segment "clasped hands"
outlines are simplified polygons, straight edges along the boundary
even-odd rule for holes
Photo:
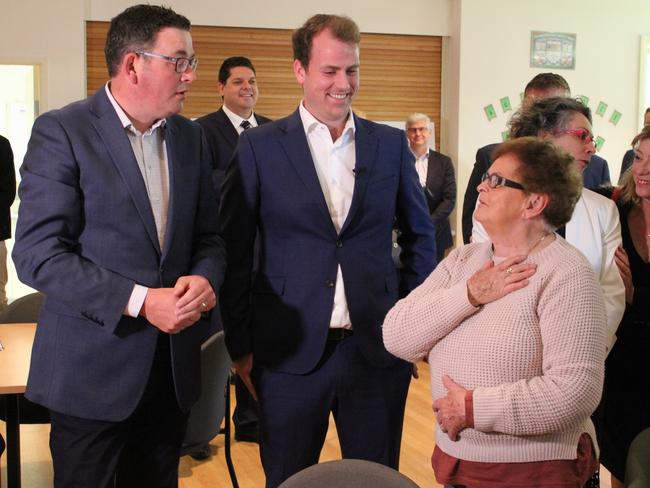
[[[200,319],[201,313],[206,312],[214,308],[217,302],[216,296],[209,282],[205,277],[197,275],[181,276],[173,288],[149,288],[142,306],[141,313],[151,324],[166,333],[175,334],[192,325]]]

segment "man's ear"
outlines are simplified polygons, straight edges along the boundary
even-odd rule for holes
[[[295,59],[293,65],[293,69],[296,79],[301,86],[304,82],[306,74],[306,70],[298,59]]]
[[[126,77],[132,84],[137,84],[138,80],[139,69],[140,67],[138,62],[140,57],[136,53],[130,52],[125,55],[122,60],[120,64],[119,69]]]

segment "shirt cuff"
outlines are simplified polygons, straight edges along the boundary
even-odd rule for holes
[[[139,315],[147,293],[148,292],[148,288],[139,284],[135,284],[132,292],[126,307],[125,306],[124,314],[132,317],[137,318]]]
[[[470,428],[474,428],[474,423],[473,400],[473,390],[466,391],[465,400],[465,412],[466,426]]]

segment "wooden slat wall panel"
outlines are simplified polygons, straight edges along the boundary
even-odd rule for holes
[[[377,34],[363,34],[361,46],[361,87],[353,108],[364,112],[371,120],[404,120],[409,113],[417,111],[427,113],[436,124],[436,141],[440,140],[441,61],[442,37]],[[250,57],[256,68],[261,94],[255,111],[272,118],[279,118],[294,111],[303,93],[296,82],[292,70],[291,30],[202,26],[192,26],[194,48],[200,61],[197,80],[192,87],[185,105],[184,116],[196,117],[217,109],[221,102],[216,89],[218,68],[226,57],[240,55]],[[104,84],[108,76],[103,51],[109,22],[88,21],[86,26],[87,38],[87,93],[91,94]]]

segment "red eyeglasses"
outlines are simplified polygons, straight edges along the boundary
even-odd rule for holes
[[[594,143],[594,136],[589,130],[582,128],[577,129],[558,129],[553,131],[553,135],[562,134],[571,134],[575,136],[580,139],[584,143]]]

